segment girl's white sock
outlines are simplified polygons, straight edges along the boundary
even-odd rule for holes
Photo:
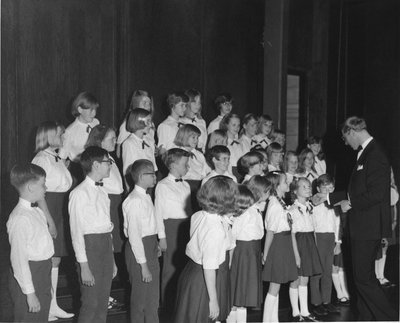
[[[298,288],[289,288],[289,293],[290,301],[292,308],[292,316],[295,317],[300,315],[299,304],[299,293]]]
[[[339,280],[342,291],[344,296],[342,297],[345,297],[349,299],[349,295],[347,290],[347,286],[345,278],[345,275],[343,270],[342,270],[338,272],[339,278]]]
[[[231,310],[231,311],[228,316],[226,320],[227,323],[236,323],[237,321],[237,310],[235,309],[236,310]]]
[[[263,322],[273,322],[273,314],[276,302],[278,297],[268,293],[265,300],[264,307],[263,318]]]
[[[237,308],[237,323],[246,323],[247,321],[247,309],[244,307],[239,307],[241,308]]]
[[[308,310],[308,287],[306,286],[301,286],[301,284],[298,288],[299,292],[300,308],[300,312],[301,316],[309,316],[310,314]]]
[[[333,284],[335,288],[338,300],[344,297],[341,287],[340,280],[339,282],[339,277],[338,273],[332,273],[332,278]]]
[[[279,293],[276,297],[276,302],[275,300],[274,306],[272,318],[272,322],[279,322]]]

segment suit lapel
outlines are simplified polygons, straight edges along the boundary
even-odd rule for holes
[[[351,184],[352,186],[353,179],[357,171],[358,166],[363,165],[365,161],[369,151],[370,151],[375,143],[375,141],[376,140],[372,139],[365,148],[362,152],[360,156],[356,162],[351,175],[350,182],[349,180],[348,192],[351,192]]]

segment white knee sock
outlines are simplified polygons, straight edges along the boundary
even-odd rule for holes
[[[382,259],[377,259],[379,260],[375,260],[375,271],[376,277],[378,280],[382,278],[384,278],[380,276],[380,260]]]
[[[274,308],[272,318],[272,322],[279,322],[279,293],[276,297],[276,300],[274,304]]]
[[[273,314],[276,302],[278,297],[274,296],[273,295],[268,293],[265,300],[264,307],[263,318],[263,322],[273,322]]]
[[[380,260],[379,258],[379,272],[380,278],[385,278],[384,272],[385,268],[386,258],[386,254],[384,254]]]
[[[236,310],[231,310],[231,311],[228,316],[226,320],[227,323],[236,323],[237,321],[237,310],[235,309]]]
[[[53,321],[57,318],[70,318],[74,316],[74,314],[72,313],[68,313],[63,310],[58,306],[56,294],[58,282],[59,267],[52,267],[51,275],[52,295],[49,312],[49,321]]]
[[[335,288],[338,300],[344,297],[343,292],[341,288],[341,283],[340,285],[339,277],[338,273],[332,273],[332,278],[333,284]]]
[[[301,316],[309,316],[310,314],[308,310],[308,287],[306,286],[299,286],[298,288],[299,292],[300,308],[300,312]]]
[[[244,307],[240,307],[242,308],[237,308],[237,317],[236,315],[237,321],[239,323],[246,323],[247,321],[247,309]]]
[[[338,276],[339,276],[339,280],[343,295],[344,295],[343,297],[349,298],[349,295],[347,290],[347,286],[346,284],[344,271],[339,271]]]
[[[293,317],[298,316],[300,315],[299,304],[299,293],[298,288],[289,288],[289,293],[290,301],[292,308],[292,315]]]

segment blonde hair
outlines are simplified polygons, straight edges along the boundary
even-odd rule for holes
[[[41,124],[38,128],[36,132],[36,144],[35,151],[36,153],[43,150],[47,149],[49,147],[54,147],[55,143],[55,139],[57,135],[58,131],[58,129],[64,129],[64,127],[56,122],[52,121],[46,121]]]

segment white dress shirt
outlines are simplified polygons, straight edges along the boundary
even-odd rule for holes
[[[128,138],[131,133],[126,130],[126,120],[125,118],[119,129],[119,135],[118,133],[117,143],[118,145],[122,145],[124,141]],[[155,127],[153,123],[152,122],[152,127],[150,128],[148,133],[144,135],[144,140],[149,143],[155,144],[155,130],[154,132]]]
[[[180,119],[182,123],[186,124],[190,124],[195,126],[200,130],[201,134],[199,137],[197,147],[203,151],[204,153],[205,149],[207,140],[207,132],[206,123],[204,119],[199,119],[199,118],[195,116],[194,118],[190,118],[186,117]]]
[[[157,171],[157,167],[155,159],[155,146],[144,139],[139,138],[136,134],[133,133],[123,142],[122,147],[123,174],[125,175],[129,166],[131,166],[133,162],[139,159],[146,159],[152,162],[154,167],[154,170]]]
[[[296,174],[296,177],[300,178],[303,177],[308,179],[311,183],[318,178],[318,177],[317,173],[312,170],[307,170],[303,173],[300,173]]]
[[[42,211],[39,207],[31,207],[31,203],[21,198],[18,203],[11,213],[6,225],[11,247],[10,257],[13,273],[23,293],[28,294],[35,292],[29,265],[29,261],[39,261],[46,260],[52,257],[54,253],[54,246],[52,238],[49,232],[46,219]]]
[[[99,119],[94,118],[92,122],[88,124],[80,122],[77,117],[74,122],[69,125],[65,131],[64,135],[64,139],[63,146],[60,150],[59,154],[62,159],[67,159],[68,157],[71,161],[78,162],[80,157],[80,156],[85,149],[84,147],[87,141],[90,132],[92,128],[99,124]]]
[[[210,134],[216,130],[220,129],[220,123],[223,118],[224,117],[220,115],[215,118],[215,119],[211,121],[207,129],[207,133]]]
[[[192,213],[190,185],[184,181],[175,181],[176,177],[169,173],[168,176],[161,180],[157,185],[155,191],[155,211],[157,219],[187,219]]]
[[[226,256],[226,251],[231,250],[233,245],[230,226],[226,218],[221,216],[203,211],[199,211],[191,216],[190,235],[190,240],[187,245],[186,250],[186,255],[196,263],[201,265],[205,269],[218,269],[220,264],[224,263]]]
[[[147,262],[142,238],[153,235],[158,234],[159,238],[165,238],[165,232],[163,223],[159,221],[156,217],[153,203],[149,194],[147,194],[145,189],[137,185],[136,184],[134,189],[124,201],[122,206],[124,222],[124,235],[128,238],[134,255],[136,260],[139,264]]]
[[[325,174],[326,174],[326,164],[325,160],[320,160],[316,155],[314,158],[314,167],[317,175],[319,176]]]
[[[111,165],[109,177],[103,179],[103,187],[108,194],[122,194],[123,192],[123,183],[121,175],[118,167],[116,164],[114,159],[109,155],[109,157],[113,162]]]
[[[317,233],[335,233],[335,242],[339,242],[340,216],[336,216],[334,209],[326,207],[325,203],[321,203],[313,208],[312,218],[314,227],[314,231]]]
[[[279,233],[285,231],[291,231],[288,217],[288,210],[285,210],[278,200],[275,196],[270,196],[268,206],[266,213],[265,222],[265,226],[267,231],[271,231],[275,233]]]
[[[373,137],[372,136],[370,137],[363,142],[361,146],[362,149],[359,152],[358,150],[357,159],[358,160],[366,146],[373,140]]]
[[[237,178],[232,174],[227,171],[223,174],[219,174],[214,170],[213,170],[202,180],[201,187],[205,183],[210,179],[217,176],[225,176],[231,178],[236,184],[237,182]]]
[[[101,186],[97,186],[93,180],[87,176],[84,181],[75,188],[70,194],[68,207],[70,216],[70,226],[72,242],[76,258],[79,263],[87,262],[84,235],[89,234],[98,234],[111,232],[113,229],[113,224],[110,219],[110,202],[107,191]]]
[[[253,140],[257,142],[256,145],[260,145],[263,146],[261,147],[265,149],[273,142],[268,137],[262,134],[258,134],[253,137]]]
[[[293,174],[286,172],[285,175],[286,173],[287,184],[289,185],[293,182],[294,178],[295,178],[299,177],[295,174]]]
[[[258,205],[256,203],[250,207],[243,213],[239,216],[233,218],[232,233],[233,239],[243,241],[260,240],[264,235],[264,228],[262,216],[262,210],[260,210]]]
[[[308,201],[306,206],[298,202],[298,200],[295,200],[294,204],[290,207],[289,212],[291,215],[293,221],[292,230],[293,233],[300,232],[313,232],[314,230],[313,220],[310,213],[307,209],[310,210],[311,206]]]
[[[171,116],[169,116],[158,126],[157,130],[158,142],[158,147],[164,146],[162,147],[168,150],[172,148],[177,133],[181,122],[176,120]]]
[[[201,180],[206,177],[210,170],[210,167],[209,167],[203,154],[199,151],[195,149],[190,150],[189,152],[187,148],[183,147],[177,147],[186,150],[192,155],[189,158],[189,169],[185,176],[183,178],[186,180]]]
[[[32,163],[37,165],[41,167],[45,170],[46,174],[46,178],[45,182],[48,192],[64,192],[68,191],[71,187],[72,183],[72,179],[71,175],[64,162],[58,155],[58,154],[50,149],[46,149],[37,153],[35,157],[33,158]]]
[[[255,146],[256,142],[253,138],[250,138],[244,134],[240,137],[240,142],[242,147],[242,151],[243,155],[249,152],[250,152],[251,148]]]
[[[230,151],[231,155],[230,156],[230,164],[232,167],[236,167],[237,165],[237,161],[244,155],[243,150],[243,148],[238,138],[235,138],[234,140],[230,138],[228,138],[228,146],[227,146]]]

